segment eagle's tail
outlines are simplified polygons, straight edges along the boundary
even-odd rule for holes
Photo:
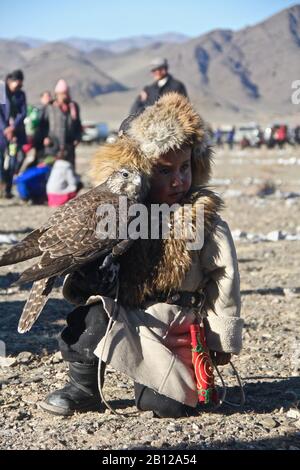
[[[18,333],[24,333],[30,330],[32,326],[35,322],[39,316],[48,299],[49,294],[50,294],[55,281],[56,277],[48,278],[36,281],[33,285],[30,292],[29,297],[26,303],[19,321],[18,328]]]

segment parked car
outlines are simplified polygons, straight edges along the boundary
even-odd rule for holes
[[[100,143],[106,140],[109,134],[109,130],[107,124],[105,123],[99,123],[92,121],[83,121],[82,126],[82,142],[85,143]]]
[[[263,142],[261,129],[259,125],[255,123],[250,123],[239,126],[237,126],[234,138],[234,142],[240,144],[247,141],[249,146],[252,147],[259,147],[262,143]]]

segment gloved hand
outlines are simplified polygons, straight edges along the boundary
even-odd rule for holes
[[[97,288],[105,292],[111,292],[114,286],[115,288],[118,277],[120,266],[113,255],[107,255],[98,269],[98,279],[99,279]]]
[[[93,295],[97,295],[114,296],[119,269],[119,264],[108,255],[103,261],[103,259],[94,261],[83,266],[78,270],[68,275],[65,279],[63,287],[63,296],[69,301],[77,305],[85,305],[89,297]]]

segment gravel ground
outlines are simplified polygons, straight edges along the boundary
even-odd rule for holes
[[[57,349],[56,337],[64,324],[64,319],[71,306],[62,299],[60,286],[56,288],[42,316],[28,334],[19,335],[16,328],[19,316],[29,291],[9,286],[23,268],[30,263],[26,262],[0,271],[0,346],[5,343],[8,365],[0,368],[0,409],[0,449],[232,449],[300,449],[300,321],[299,317],[300,301],[299,269],[300,261],[300,241],[253,242],[241,239],[236,244],[240,265],[244,327],[244,348],[240,356],[233,358],[245,385],[246,403],[242,409],[223,405],[217,412],[202,411],[198,417],[174,420],[153,418],[152,413],[140,413],[135,409],[132,381],[112,369],[107,369],[104,392],[113,407],[129,415],[123,419],[102,408],[95,412],[83,413],[65,418],[48,415],[39,408],[38,403],[51,391],[63,385],[66,378],[66,368]],[[300,218],[300,198],[278,198],[275,193],[260,197],[262,185],[267,181],[283,192],[300,191],[298,156],[295,151],[234,151],[229,154],[224,150],[216,154],[216,163],[213,175],[217,190],[226,196],[228,189],[242,191],[242,196],[226,198],[227,206],[223,215],[233,229],[266,234],[272,231],[283,230],[293,233],[299,232]],[[0,201],[0,235],[13,234],[19,239],[46,219],[51,211],[48,207],[23,205],[17,200]],[[222,371],[228,386],[228,395],[233,400],[238,400],[238,389],[229,368],[223,366]],[[86,172],[91,148],[80,148],[78,162],[80,173]],[[0,245],[0,252],[8,246]]]

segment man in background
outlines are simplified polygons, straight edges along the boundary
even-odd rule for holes
[[[169,72],[169,67],[167,59],[159,58],[153,60],[150,65],[152,74],[155,81],[152,85],[146,86],[139,95],[135,101],[130,111],[131,114],[138,114],[142,112],[146,107],[152,105],[163,95],[170,92],[176,92],[184,96],[187,96],[187,92],[185,87],[183,83],[175,79]]]

